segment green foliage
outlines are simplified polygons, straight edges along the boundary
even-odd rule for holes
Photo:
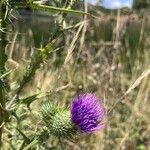
[[[134,8],[139,9],[148,7],[148,6],[150,2],[149,0],[134,0],[133,5]]]

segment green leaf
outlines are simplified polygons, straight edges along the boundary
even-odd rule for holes
[[[28,150],[33,148],[38,142],[39,141],[35,138],[36,139],[32,140],[32,142],[26,146],[23,150]]]
[[[37,99],[39,94],[36,94],[22,99],[18,99],[17,101],[20,105],[20,103],[25,104],[29,107],[31,103]]]

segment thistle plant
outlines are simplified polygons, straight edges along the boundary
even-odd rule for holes
[[[20,108],[21,104],[26,104],[28,108],[31,103],[39,98],[40,93],[35,94],[25,98],[21,98],[22,91],[29,82],[35,77],[36,71],[40,68],[44,61],[46,61],[49,55],[55,50],[57,41],[63,33],[69,30],[74,29],[80,26],[80,23],[74,25],[68,26],[64,26],[65,19],[68,14],[85,15],[91,15],[81,10],[74,10],[74,6],[77,2],[76,0],[66,1],[55,1],[48,3],[47,1],[39,0],[40,1],[34,0],[19,1],[11,0],[2,0],[0,3],[0,36],[1,34],[0,41],[0,77],[0,148],[3,144],[3,135],[5,126],[7,126],[10,119],[15,118],[19,122],[21,122],[16,112]],[[46,11],[54,15],[61,19],[57,20],[57,18],[55,24],[56,28],[51,34],[47,43],[39,48],[35,49],[30,58],[29,63],[26,67],[23,75],[21,79],[17,81],[12,81],[16,83],[15,88],[11,89],[10,86],[11,83],[6,83],[6,79],[9,74],[16,72],[13,70],[9,70],[7,71],[5,65],[7,61],[6,49],[8,44],[7,37],[7,31],[8,33],[7,25],[9,21],[11,22],[11,17],[15,17],[11,14],[19,9],[24,9],[28,8],[34,10]],[[45,123],[41,133],[34,136],[28,137],[19,129],[15,127],[18,133],[23,136],[23,144],[17,149],[22,149],[27,146],[30,148],[33,147],[27,144],[37,141],[41,138],[46,138],[49,134],[49,133],[58,137],[70,136],[76,132],[76,128],[70,121],[70,111],[65,108],[61,108],[55,105],[47,104],[42,104],[42,110],[41,108],[43,122]],[[43,95],[47,96],[50,92],[48,91]],[[11,148],[14,145],[10,142]],[[11,23],[10,27],[11,29]]]
[[[102,104],[102,100],[101,102],[95,95],[91,93],[86,93],[88,94],[81,94],[72,99],[70,103],[70,107],[67,109],[66,107],[62,107],[57,104],[50,101],[46,101],[41,104],[41,108],[39,112],[41,117],[42,122],[41,129],[42,127],[41,132],[38,132],[34,140],[30,141],[32,142],[24,149],[34,148],[37,144],[42,145],[44,146],[45,140],[46,142],[49,137],[54,136],[61,140],[59,141],[60,143],[62,139],[69,139],[67,140],[73,139],[79,135],[83,133],[93,133],[100,130],[105,127],[104,120],[105,116],[106,118],[106,111]]]
[[[74,135],[78,132],[83,133],[92,133],[105,127],[103,121],[106,113],[101,101],[93,94],[92,93],[88,93],[86,94],[82,94],[75,97],[71,102],[69,110],[65,109],[67,108],[62,108],[56,105],[49,102],[45,102],[42,106],[41,112],[42,116],[42,120],[43,120],[50,134],[52,134],[59,137],[70,137]]]

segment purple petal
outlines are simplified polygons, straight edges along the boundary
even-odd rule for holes
[[[71,104],[71,122],[75,124],[78,128],[80,131],[85,132],[92,132],[100,129],[104,127],[104,126],[101,122],[104,118],[105,114],[105,110],[103,106],[102,107],[102,102],[96,98],[96,96],[90,93],[86,94],[83,94],[76,96],[73,100]]]

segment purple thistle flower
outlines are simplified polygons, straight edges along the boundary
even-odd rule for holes
[[[96,96],[90,93],[89,93],[87,94],[82,94],[78,96],[76,96],[73,100],[71,104],[71,122],[76,125],[78,129],[82,132],[90,133],[100,129],[104,127],[104,123],[103,125],[102,121],[105,115],[105,111],[104,107],[103,107],[101,102],[95,97]]]

